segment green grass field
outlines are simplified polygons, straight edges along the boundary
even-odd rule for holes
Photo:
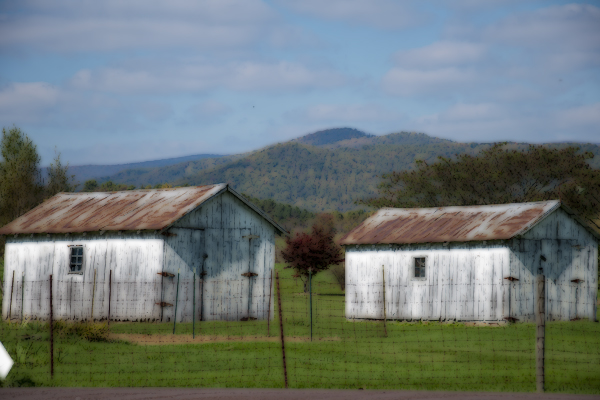
[[[313,339],[311,343],[307,295],[303,293],[302,281],[291,278],[292,272],[277,265],[281,278],[288,379],[290,388],[342,388],[513,391],[535,391],[535,325],[519,323],[496,327],[458,324],[387,322],[387,336],[382,321],[356,322],[344,320],[344,294],[328,272],[317,275],[313,282]],[[90,341],[82,334],[70,332],[66,324],[58,324],[54,344],[55,376],[50,380],[48,324],[34,322],[9,324],[4,321],[0,326],[0,339],[16,362],[3,386],[154,386],[199,387],[284,387],[281,345],[279,339],[279,320],[271,321],[269,336],[266,321],[230,322],[204,322],[196,324],[196,335],[204,342],[191,344],[192,323],[176,324],[176,335],[172,334],[173,324],[143,323],[111,323],[109,341]],[[600,393],[600,324],[586,321],[549,323],[546,332],[546,389],[553,392]]]

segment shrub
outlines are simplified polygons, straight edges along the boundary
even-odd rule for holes
[[[333,276],[340,286],[340,288],[343,292],[345,289],[345,265],[346,264],[342,263],[340,264],[331,266],[329,269]]]

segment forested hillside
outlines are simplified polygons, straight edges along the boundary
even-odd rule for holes
[[[342,212],[358,208],[354,201],[373,196],[381,175],[393,171],[414,169],[415,160],[424,160],[428,163],[435,163],[440,155],[451,158],[458,154],[476,154],[491,147],[491,143],[458,143],[418,133],[399,132],[383,136],[374,136],[348,127],[317,132],[292,141],[274,145],[250,153],[191,161],[159,168],[147,168],[129,169],[97,181],[111,180],[118,183],[140,187],[168,183],[175,185],[189,184],[196,185],[224,182],[232,184],[235,189],[257,198],[270,199],[316,212],[336,210]],[[600,168],[600,146],[591,144],[572,144],[597,155],[589,163],[595,168]],[[512,143],[506,147],[525,150],[529,145]],[[562,148],[570,144],[548,144],[548,146]]]

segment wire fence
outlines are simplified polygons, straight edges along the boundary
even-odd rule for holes
[[[79,282],[72,278],[31,281],[15,278],[4,286],[0,340],[16,363],[4,386],[121,386],[352,388],[454,390],[532,391],[541,390],[586,393],[600,393],[600,326],[597,322],[597,290],[575,282],[566,288],[539,277],[527,290],[516,291],[518,283],[505,281],[497,286],[448,284],[440,289],[454,294],[442,302],[423,286],[423,294],[417,297],[410,287],[383,281],[342,287],[324,272],[307,282],[291,277],[290,270],[281,271],[261,280],[251,276],[236,280],[180,279],[176,274],[149,282],[102,280]],[[492,293],[488,297],[464,293]]]

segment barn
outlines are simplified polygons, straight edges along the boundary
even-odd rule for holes
[[[535,285],[537,273],[543,273],[546,283],[545,311],[548,320],[595,319],[598,271],[598,233],[558,200],[515,204],[409,209],[384,208],[378,211],[342,238],[341,243],[346,248],[346,319],[379,319],[386,318],[400,320],[473,321],[534,321]]]
[[[225,183],[193,187],[84,193],[60,193],[0,229],[0,234],[6,235],[5,266],[2,311],[3,318],[20,318],[45,319],[49,317],[50,278],[52,274],[53,318],[68,320],[99,320],[106,319],[136,321],[171,321],[261,319],[272,317],[271,272],[274,266],[275,236],[287,233],[275,221]]]

